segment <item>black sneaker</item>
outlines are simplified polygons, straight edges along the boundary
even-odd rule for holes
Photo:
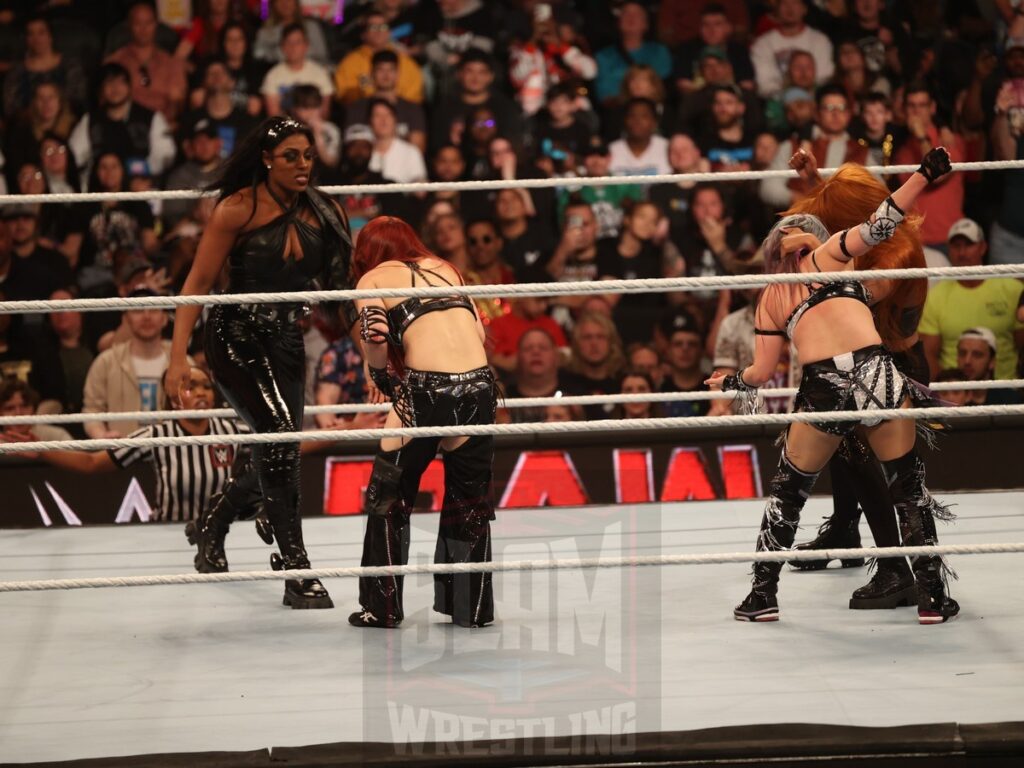
[[[331,609],[335,607],[327,591],[319,580],[315,579],[305,580],[286,580],[282,605],[296,609]]]
[[[776,594],[764,594],[753,589],[746,597],[741,604],[734,609],[734,619],[741,621],[760,622],[779,621],[779,612]]]
[[[799,551],[834,549],[844,549],[861,548],[861,543],[858,521],[836,524],[833,517],[826,519],[819,528],[816,538],[795,547]],[[809,560],[791,561],[789,565],[798,570],[811,571],[824,570],[833,559],[822,559],[820,560]],[[865,566],[864,558],[840,559],[841,567],[846,568]]]
[[[917,589],[913,575],[905,561],[897,561],[896,566],[887,560],[879,560],[877,569],[868,583],[854,592],[849,603],[849,608],[857,610],[890,609],[899,607],[914,606],[917,602]]]
[[[401,620],[386,617],[382,618],[378,618],[371,612],[367,610],[363,610],[352,613],[348,618],[349,624],[356,627],[367,628],[395,628],[400,625]]]
[[[921,589],[918,596],[918,619],[920,624],[925,625],[944,623],[959,614],[960,608],[958,602],[946,595],[940,584],[937,590]]]

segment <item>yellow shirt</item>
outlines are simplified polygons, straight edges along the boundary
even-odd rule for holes
[[[1016,318],[1016,311],[1024,285],[1021,281],[1011,278],[994,278],[985,280],[974,288],[965,287],[955,280],[942,281],[930,289],[918,329],[922,335],[938,335],[941,339],[940,366],[944,369],[957,367],[957,344],[961,334],[971,328],[986,327],[993,331],[997,340],[995,379],[1014,379],[1017,361],[1017,353],[1014,342],[1014,332],[1024,327]]]
[[[371,79],[372,48],[364,44],[346,55],[337,66],[334,75],[337,96],[343,103],[350,103],[359,99],[372,97],[374,90]],[[399,97],[415,103],[423,103],[423,78],[419,65],[407,54],[396,52],[398,56],[398,73],[396,91]]]

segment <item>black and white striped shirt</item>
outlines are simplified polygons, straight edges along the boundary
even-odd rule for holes
[[[230,445],[178,445],[162,447],[134,447],[115,449],[108,451],[113,462],[123,469],[141,461],[152,463],[156,474],[156,495],[155,516],[157,520],[186,521],[200,518],[211,497],[221,491],[231,475],[231,468],[240,446]],[[190,435],[177,421],[173,420],[144,426],[128,435],[129,438],[147,437],[176,437]],[[220,418],[210,418],[208,434],[215,435],[247,434],[251,431],[244,422]]]

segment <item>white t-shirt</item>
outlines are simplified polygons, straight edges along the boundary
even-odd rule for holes
[[[161,378],[169,364],[168,356],[164,355],[153,358],[144,358],[131,355],[132,366],[138,381],[140,393],[140,409],[144,411],[153,411],[160,410],[162,406],[158,401],[158,395]]]
[[[369,166],[370,170],[380,172],[386,179],[399,183],[425,181],[427,177],[427,171],[422,154],[416,146],[404,140],[395,138],[385,154],[374,150]]]
[[[299,84],[307,84],[315,86],[326,99],[334,94],[334,85],[327,69],[315,62],[307,59],[299,70],[293,70],[286,63],[282,62],[272,67],[265,76],[260,90],[263,95],[277,95],[284,103],[292,87]]]
[[[758,37],[751,46],[750,54],[755,73],[758,94],[764,98],[771,98],[782,90],[785,74],[793,51],[805,51],[811,54],[815,62],[816,83],[822,84],[831,78],[834,71],[833,46],[828,37],[818,30],[805,26],[801,32],[794,36],[784,36],[779,30],[772,30]]]
[[[610,170],[613,175],[657,175],[673,173],[668,160],[668,141],[665,137],[658,135],[653,135],[647,147],[641,155],[636,156],[629,147],[624,138],[612,142],[609,147],[610,159]]]

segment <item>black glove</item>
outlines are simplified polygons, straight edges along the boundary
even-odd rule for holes
[[[370,378],[380,391],[390,399],[394,399],[394,382],[386,367],[380,369],[369,365],[369,370]]]
[[[744,368],[737,373],[726,375],[723,379],[721,387],[723,392],[732,391],[738,391],[742,393],[749,392],[756,393],[757,389],[746,384],[742,377]]]
[[[951,172],[951,165],[948,153],[944,147],[938,147],[930,150],[925,156],[917,172],[922,174],[928,181],[930,185],[942,177]]]

